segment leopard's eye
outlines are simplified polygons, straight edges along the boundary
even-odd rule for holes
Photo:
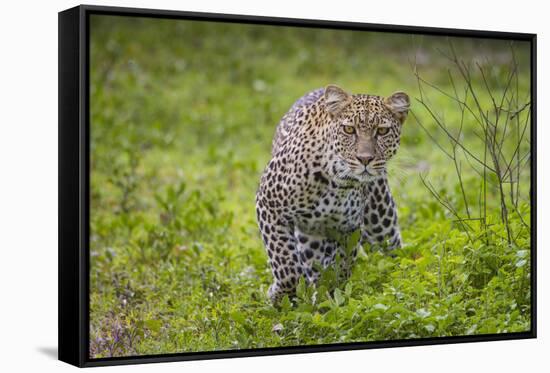
[[[344,125],[343,128],[343,130],[345,133],[350,135],[355,134],[355,127],[353,126],[348,125]]]
[[[379,127],[377,130],[377,135],[383,136],[387,134],[389,132],[389,128],[387,127]]]

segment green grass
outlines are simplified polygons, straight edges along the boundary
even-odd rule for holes
[[[511,225],[517,234],[514,244],[507,243],[494,189],[488,190],[488,230],[473,221],[467,234],[423,186],[418,171],[429,168],[428,177],[458,208],[464,208],[454,166],[412,117],[404,125],[400,152],[390,171],[390,182],[398,206],[405,245],[392,258],[364,247],[350,280],[330,293],[323,284],[317,288],[300,285],[295,306],[286,299],[278,309],[271,306],[265,294],[272,278],[255,219],[254,198],[262,170],[270,158],[270,144],[278,121],[295,100],[310,90],[335,82],[349,91],[385,95],[403,89],[413,98],[420,94],[411,66],[416,53],[418,69],[425,78],[451,91],[447,73],[449,61],[437,51],[448,46],[446,39],[390,34],[249,26],[91,16],[91,122],[90,357],[102,357],[287,346],[524,331],[530,330],[530,236],[522,224],[530,222],[528,163],[520,185],[524,193],[519,212],[511,215]],[[493,63],[491,81],[503,82],[510,56],[507,42],[456,39],[452,41],[463,59],[483,61],[487,55]],[[519,68],[518,91],[523,97],[529,96],[528,45],[516,44]],[[460,110],[442,95],[433,90],[429,99],[450,124],[460,122]],[[481,176],[464,166],[463,177],[470,205],[477,206]],[[411,109],[437,141],[449,143],[414,99]],[[485,146],[476,135],[474,121],[464,122],[463,141],[477,151]],[[527,136],[520,149],[529,149]]]

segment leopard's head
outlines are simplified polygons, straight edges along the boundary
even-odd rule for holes
[[[338,179],[363,182],[375,179],[386,173],[386,163],[395,154],[399,147],[402,126],[407,116],[410,104],[409,96],[403,92],[397,92],[386,98],[378,96],[365,94],[350,94],[336,86],[330,85],[325,88],[324,95],[324,109],[327,113],[328,126],[325,140],[329,145],[327,155],[330,175]]]

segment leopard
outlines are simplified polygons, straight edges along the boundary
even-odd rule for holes
[[[316,89],[299,98],[283,116],[276,129],[271,148],[271,157],[261,176],[256,195],[256,212],[260,235],[266,250],[273,280],[266,294],[273,304],[278,304],[285,295],[293,297],[301,277],[309,284],[316,284],[323,269],[338,265],[338,272],[344,281],[349,278],[360,247],[367,244],[392,250],[401,247],[402,243],[396,204],[389,187],[387,167],[388,161],[398,152],[403,124],[409,112],[410,98],[404,91],[398,91],[386,97],[369,94],[351,94],[333,83],[323,88]],[[342,239],[355,233],[360,232],[360,239],[350,250]],[[337,256],[346,260],[336,260]]]

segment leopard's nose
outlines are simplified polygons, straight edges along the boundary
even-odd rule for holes
[[[366,166],[371,162],[373,161],[375,157],[370,153],[360,153],[356,155],[356,157],[362,164]]]

